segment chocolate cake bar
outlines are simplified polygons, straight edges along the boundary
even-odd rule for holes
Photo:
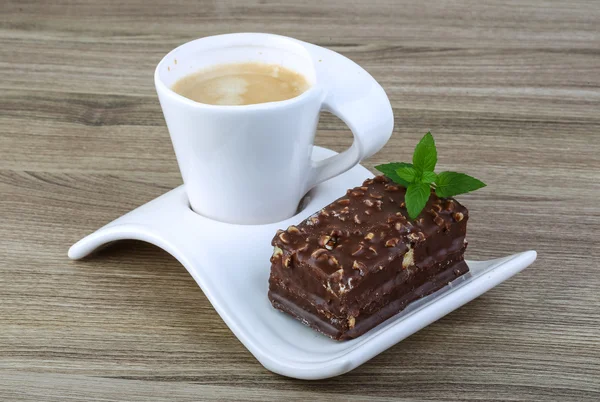
[[[383,175],[365,181],[362,186],[348,190],[345,196],[340,198],[299,224],[277,232],[272,242],[274,247],[269,285],[269,298],[275,308],[290,314],[305,324],[334,339],[347,339],[357,337],[401,311],[411,302],[434,292],[469,271],[463,257],[467,244],[465,239],[468,210],[453,199],[440,199],[433,191],[426,206],[415,220],[409,218],[404,204],[405,188],[398,186]]]

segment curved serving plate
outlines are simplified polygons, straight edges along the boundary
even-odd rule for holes
[[[169,252],[188,270],[222,318],[232,331],[264,367],[279,374],[300,379],[322,379],[346,373],[367,361],[388,348],[501,283],[530,265],[536,259],[536,251],[528,251],[492,261],[468,261],[470,272],[433,294],[413,303],[406,309],[357,339],[341,342],[336,342],[317,333],[288,316],[272,308],[267,297],[272,238],[277,229],[296,224],[372,175],[368,170],[360,165],[318,186],[312,190],[302,211],[288,220],[268,225],[230,225],[205,218],[190,210],[183,186],[177,188],[119,218],[79,241],[70,248],[68,255],[73,259],[81,259],[107,243],[124,239],[134,239],[149,242]],[[315,147],[313,156],[319,160],[333,155],[332,151]]]

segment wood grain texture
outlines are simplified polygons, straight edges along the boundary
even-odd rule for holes
[[[133,400],[427,400],[600,401],[600,15],[598,1],[342,1],[273,2],[269,1],[59,1],[47,2],[4,0],[0,4],[0,396],[0,401]],[[118,216],[182,183],[151,79],[155,64],[172,48],[196,37],[236,31],[265,31],[292,36],[336,50],[360,63],[380,81],[391,98],[397,122],[393,136],[387,147],[364,164],[370,168],[383,161],[408,159],[417,140],[429,129],[435,134],[441,157],[440,168],[471,172],[489,184],[485,190],[460,198],[471,209],[469,259],[488,259],[527,249],[539,251],[538,261],[526,271],[345,375],[326,381],[304,382],[281,377],[265,370],[229,331],[184,268],[165,252],[144,243],[122,242],[81,263],[68,261],[65,250],[75,241]],[[321,117],[317,143],[341,151],[352,140],[345,125],[330,115]]]

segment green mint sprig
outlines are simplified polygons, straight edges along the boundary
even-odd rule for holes
[[[413,154],[412,164],[400,162],[379,165],[374,167],[396,183],[406,188],[405,202],[408,214],[413,219],[417,218],[425,206],[430,196],[432,187],[438,197],[445,198],[473,191],[486,186],[486,184],[475,178],[463,173],[445,171],[438,174],[434,173],[437,160],[437,151],[433,137],[429,131],[417,145]]]

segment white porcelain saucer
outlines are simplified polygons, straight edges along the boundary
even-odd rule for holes
[[[189,272],[202,289],[219,314],[232,331],[264,367],[278,374],[301,379],[321,379],[336,376],[352,370],[388,348],[501,283],[530,265],[536,258],[536,251],[528,251],[492,261],[468,261],[470,272],[439,291],[412,304],[405,310],[357,339],[337,342],[319,334],[286,315],[272,308],[267,296],[272,247],[270,243],[277,229],[297,223],[345,193],[346,189],[358,185],[372,174],[362,166],[357,166],[349,171],[316,187],[311,192],[303,211],[288,220],[269,225],[249,226],[225,224],[202,217],[190,209],[183,185],[119,218],[79,241],[70,248],[68,255],[73,259],[81,259],[106,243],[123,239],[143,240],[162,248],[174,256]],[[313,158],[320,159],[333,155],[333,151],[315,147]]]

